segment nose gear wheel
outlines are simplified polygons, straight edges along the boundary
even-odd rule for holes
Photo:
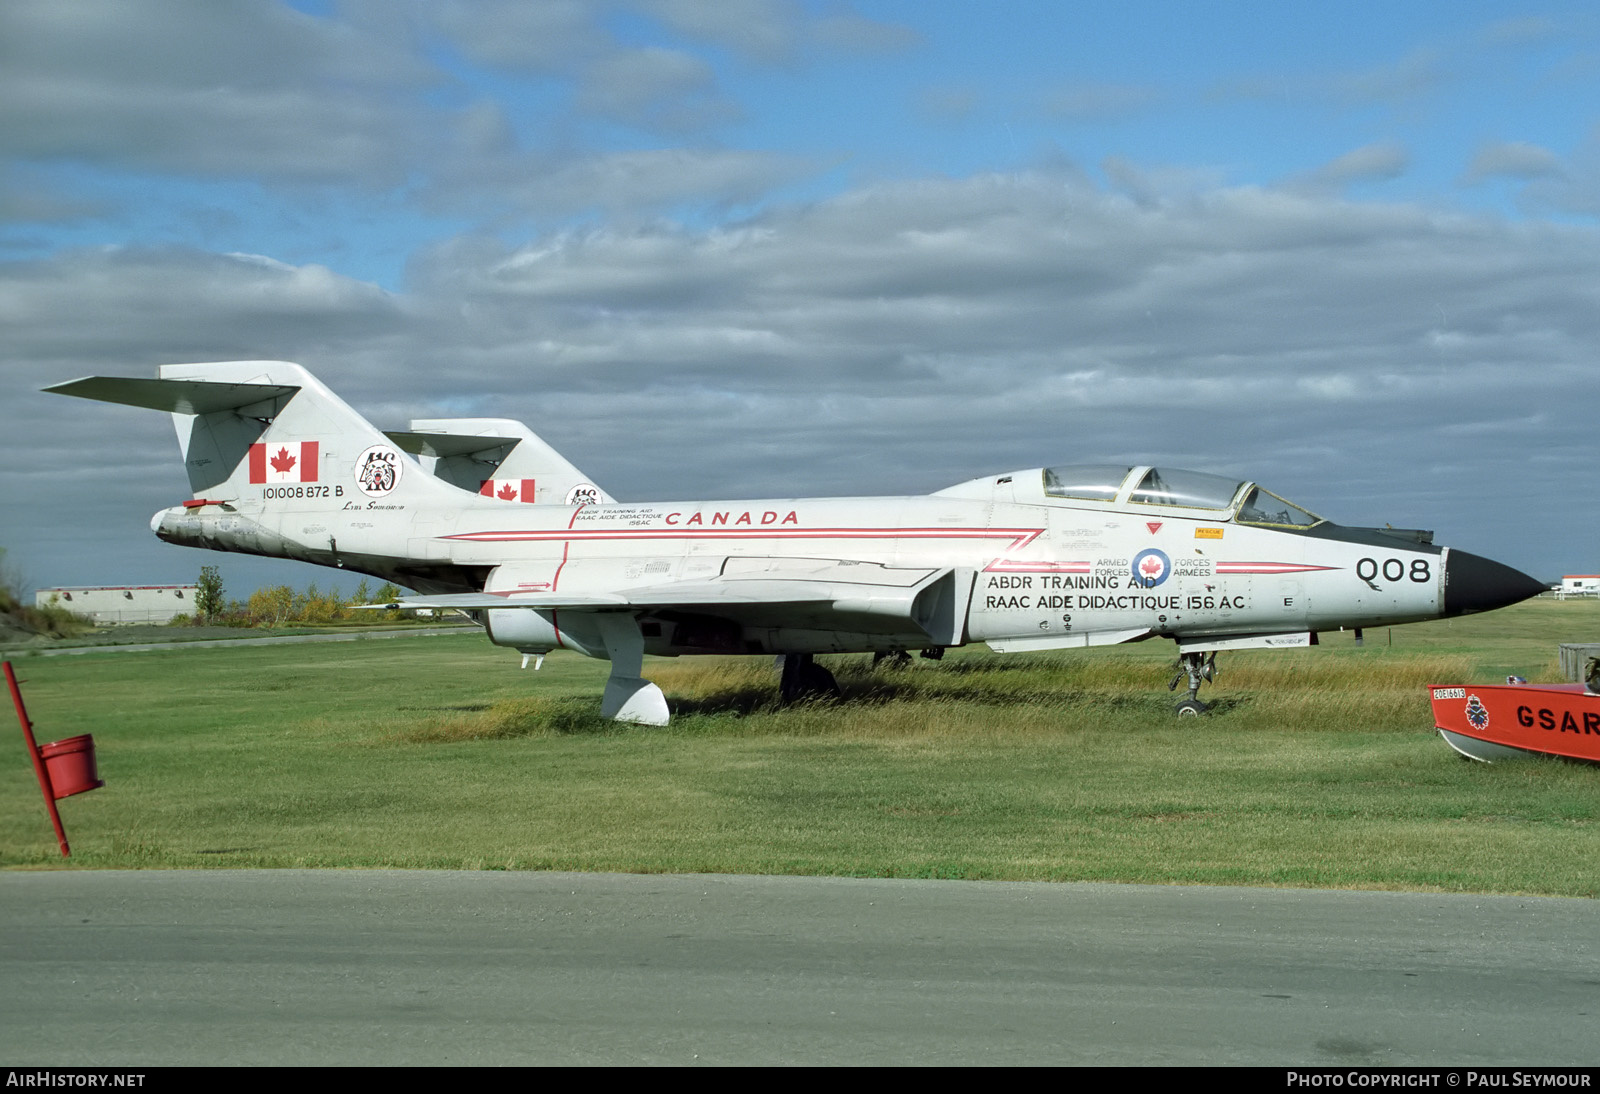
[[[1181,680],[1187,675],[1189,683],[1189,689],[1186,698],[1175,706],[1178,717],[1197,716],[1209,710],[1209,705],[1197,699],[1197,694],[1202,683],[1216,679],[1217,672],[1215,664],[1216,651],[1206,654],[1195,652],[1180,653],[1180,669],[1169,684],[1169,691],[1174,691]]]

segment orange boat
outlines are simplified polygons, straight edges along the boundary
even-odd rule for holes
[[[1600,694],[1583,684],[1533,685],[1510,683],[1503,685],[1429,686],[1435,724],[1444,740],[1464,756],[1486,762],[1531,755],[1557,756],[1600,764]]]

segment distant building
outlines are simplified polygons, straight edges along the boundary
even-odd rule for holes
[[[1578,596],[1600,597],[1600,575],[1591,574],[1589,575],[1565,575],[1558,596],[1562,598]]]
[[[163,585],[159,586],[65,587],[36,590],[35,603],[37,607],[58,606],[101,624],[140,623],[166,623],[179,614],[194,614],[195,585]]]

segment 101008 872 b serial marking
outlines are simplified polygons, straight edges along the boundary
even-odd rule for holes
[[[287,486],[267,487],[263,489],[262,497],[267,500],[276,499],[307,499],[344,497],[343,486],[311,485],[300,485],[298,486]]]

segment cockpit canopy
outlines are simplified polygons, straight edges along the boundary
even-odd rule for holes
[[[1238,523],[1285,528],[1309,528],[1323,522],[1321,518],[1249,482],[1211,474],[1186,470],[1113,464],[1089,464],[1044,468],[1043,487],[1046,497],[1099,502],[1121,501],[1131,506],[1158,506],[1217,512],[1219,521],[1231,517]]]

